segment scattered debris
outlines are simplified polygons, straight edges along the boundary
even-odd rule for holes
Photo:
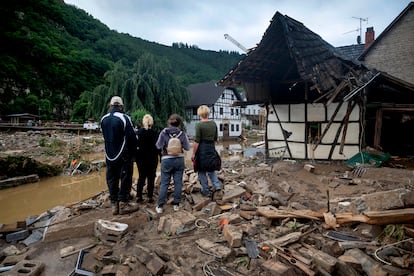
[[[321,176],[321,165],[313,162],[312,167],[296,162],[279,161],[272,164],[266,164],[254,159],[239,165],[224,165],[219,175],[223,183],[223,190],[211,198],[203,198],[200,193],[201,188],[193,170],[185,170],[183,192],[179,212],[172,209],[173,183],[169,189],[169,197],[163,214],[154,213],[155,203],[145,203],[137,212],[126,215],[112,216],[107,192],[101,193],[90,199],[46,212],[38,217],[31,217],[25,222],[1,226],[0,233],[5,239],[5,245],[16,244],[14,248],[3,247],[0,253],[2,269],[12,271],[29,263],[33,265],[32,270],[41,270],[48,275],[55,275],[59,266],[62,275],[164,275],[342,275],[409,275],[414,269],[414,231],[412,225],[414,218],[412,183],[408,176],[403,188],[397,188],[390,184],[388,189],[364,194],[356,193],[342,197],[336,191],[342,188],[352,189],[360,186],[348,186],[349,179],[342,179],[348,168]],[[299,191],[300,185],[308,185],[285,176],[301,173],[310,178],[318,179],[322,184],[340,183],[326,192],[320,192],[320,199],[314,199]],[[348,174],[349,178],[357,177],[361,180],[359,185],[379,185],[367,178],[376,168],[371,168],[359,176]],[[42,258],[47,250],[42,248],[48,246],[54,253],[49,258],[56,258],[48,264]],[[32,235],[38,235],[31,241],[26,240]],[[316,189],[313,185],[307,189]]]

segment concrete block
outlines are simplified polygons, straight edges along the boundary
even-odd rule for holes
[[[389,210],[393,209],[404,208],[405,206],[404,202],[403,197],[410,192],[409,190],[400,188],[402,189],[396,189],[388,191],[384,191],[363,195],[361,197],[363,204],[366,208],[365,211],[372,211]]]
[[[150,250],[146,248],[139,245],[136,245],[135,256],[137,257],[138,261],[145,265],[151,260],[151,254]]]
[[[224,203],[225,202],[229,202],[236,198],[240,198],[246,191],[244,188],[234,185],[226,185],[226,186],[223,197],[221,201]]]
[[[118,266],[113,264],[108,265],[104,266],[102,270],[100,271],[100,275],[116,275],[117,270]]]
[[[243,221],[239,214],[230,214],[229,218],[228,216],[229,222],[229,224],[237,224]]]
[[[159,233],[164,233],[181,234],[195,229],[195,223],[196,217],[192,214],[186,211],[178,211],[173,214],[169,214],[161,217],[158,225],[157,229]]]
[[[159,257],[157,255],[153,255],[149,262],[146,265],[147,269],[153,274],[151,275],[162,275],[165,270],[166,270],[167,266],[165,262]]]
[[[240,217],[241,217],[247,220],[252,220],[254,217],[256,213],[255,211],[240,211]]]
[[[11,276],[19,276],[23,275],[30,276],[36,276],[41,275],[44,269],[44,263],[40,262],[41,261],[29,260],[23,260],[15,265],[12,269],[8,271],[6,275]]]
[[[19,255],[12,255],[8,256],[1,262],[1,266],[11,266],[15,265],[20,262],[26,259],[27,258],[27,254],[21,254]]]
[[[224,237],[227,241],[230,247],[241,247],[242,245],[242,236],[243,234],[240,228],[238,227],[233,225],[227,224],[228,225],[224,225],[223,230],[222,232]]]
[[[196,240],[196,243],[199,247],[215,256],[217,256],[221,259],[224,260],[231,255],[232,251],[231,249],[227,247],[210,241],[206,239],[198,239],[200,240]]]
[[[291,276],[295,276],[296,274],[293,268],[282,263],[278,261],[271,259],[269,260],[268,260],[262,264],[262,267],[270,273],[270,275]]]

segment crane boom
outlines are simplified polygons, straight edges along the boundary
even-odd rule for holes
[[[233,38],[229,35],[228,34],[224,34],[225,39],[226,39],[230,41],[246,53],[248,52],[247,48],[246,48]]]

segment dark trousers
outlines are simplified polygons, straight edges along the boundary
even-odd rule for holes
[[[147,181],[147,195],[148,199],[153,197],[154,189],[154,184],[156,175],[156,171],[158,163],[158,159],[156,160],[137,161],[137,165],[138,169],[139,177],[137,185],[137,198],[142,198],[143,190],[144,184],[145,186],[145,181]]]
[[[111,202],[123,201],[125,202],[130,199],[130,194],[132,186],[133,164],[132,158],[122,157],[115,161],[106,160],[106,178]]]

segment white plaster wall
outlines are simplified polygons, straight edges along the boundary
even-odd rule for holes
[[[305,120],[305,105],[303,104],[297,104],[295,105],[291,105],[291,111],[290,118],[291,116],[291,121],[296,122],[304,122]]]
[[[286,140],[290,141],[305,141],[305,124],[303,123],[282,123],[282,127],[287,131],[292,132],[291,136]],[[284,140],[283,132],[282,131],[279,124],[277,123],[271,123],[273,124],[269,124],[268,135],[272,139]]]
[[[323,104],[308,104],[308,108],[307,113],[308,121],[324,121],[326,120],[325,115],[325,108]]]
[[[349,123],[347,129],[345,143],[358,143],[359,135],[359,124],[357,123]],[[331,143],[334,141],[337,131],[340,126],[340,123],[332,123],[330,127],[322,140],[322,143]],[[342,127],[342,129],[338,137],[337,143],[341,143],[342,135],[344,129]],[[322,128],[323,130],[327,125],[328,124],[324,124],[323,123]]]
[[[345,117],[347,110],[347,103],[343,103],[334,120],[337,121],[343,121],[341,120]],[[359,107],[360,106],[356,105],[351,113],[349,120],[352,121],[358,121],[359,119]],[[328,116],[327,120],[330,120],[337,107],[339,103],[333,103],[328,106],[327,116]]]
[[[354,155],[359,152],[359,150],[358,146],[345,146],[343,152],[343,154],[340,154],[339,151],[340,145],[337,145],[334,150],[334,151],[332,155],[332,159],[337,160],[346,160],[350,158]],[[308,147],[309,157],[311,159],[326,159],[330,156],[329,155],[331,149],[331,145],[319,145],[314,152],[312,149],[313,145],[309,145]]]
[[[274,106],[276,110],[280,120],[283,121],[288,121],[289,119],[289,109],[288,105],[276,105]],[[273,107],[270,107],[269,111],[273,112],[274,119],[276,120],[276,116],[275,116]]]

